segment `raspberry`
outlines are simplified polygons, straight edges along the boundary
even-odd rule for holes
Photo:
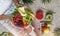
[[[42,26],[41,28],[43,31],[48,28],[46,26]]]

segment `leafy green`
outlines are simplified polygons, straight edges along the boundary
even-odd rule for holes
[[[0,34],[0,36],[2,36],[2,34]]]
[[[2,32],[0,35],[1,36],[14,36],[14,35],[8,32]]]
[[[31,10],[29,10],[28,8],[25,9],[25,11],[27,15],[25,17],[23,17],[29,25],[32,21],[33,17],[31,16],[32,13],[31,13]],[[30,13],[31,13],[31,14]]]
[[[45,1],[47,0],[42,0],[43,3],[47,2]]]
[[[21,0],[25,3],[23,4],[27,3],[25,4],[31,3],[29,4],[33,3],[33,0]]]
[[[52,2],[50,1],[52,0],[47,0],[48,3]]]
[[[42,0],[43,3],[47,3],[46,2],[50,3],[52,1],[50,0]]]
[[[31,9],[30,11],[27,7],[25,10],[26,14],[30,14],[31,13]]]
[[[14,12],[18,12],[18,8],[16,8],[15,7]]]
[[[55,36],[60,36],[60,28],[56,28],[54,31]]]

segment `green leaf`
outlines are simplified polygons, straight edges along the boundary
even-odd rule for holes
[[[33,0],[21,0],[25,3],[23,4],[27,3],[25,4],[31,3],[29,4],[33,3]]]
[[[42,0],[42,1],[45,5],[46,2],[50,3],[52,1],[50,0]]]
[[[0,34],[0,36],[2,36],[2,34]]]
[[[46,0],[49,2],[47,3],[51,2],[51,0]]]
[[[18,8],[16,8],[15,7],[14,12],[18,12]]]
[[[42,0],[43,3],[46,3],[46,0]]]
[[[29,14],[30,16],[31,11],[31,9],[30,11],[27,7],[25,10],[26,14]]]
[[[54,31],[54,33],[56,36],[60,36],[60,28],[56,28]]]

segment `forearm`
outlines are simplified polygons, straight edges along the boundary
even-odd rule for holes
[[[11,16],[4,15],[0,15],[0,20],[7,20],[7,19],[11,21],[12,21],[12,20]]]
[[[32,25],[35,29],[34,31],[35,31],[37,36],[40,36],[40,31],[37,26],[35,22],[35,25],[33,22]]]
[[[36,32],[37,36],[40,36],[40,33],[38,29],[36,27],[34,31]]]

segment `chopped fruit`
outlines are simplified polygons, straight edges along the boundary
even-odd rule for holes
[[[50,29],[48,28],[44,30],[44,34],[49,34],[50,33]]]
[[[20,7],[14,10],[16,11],[14,12],[12,18],[13,16],[14,25],[19,26],[17,27],[22,27],[23,26],[24,27],[30,25],[28,24],[32,24],[31,23],[34,18],[34,15],[30,9],[26,8],[23,6],[24,7]]]
[[[43,26],[41,27],[42,31],[46,30],[48,28],[45,26]]]
[[[26,21],[24,20],[23,19],[24,26],[27,26],[28,25]]]
[[[26,16],[25,8],[23,7],[19,7],[19,9],[18,10],[21,15],[22,16]]]
[[[45,26],[49,25],[45,22],[44,25]]]
[[[18,16],[14,18],[14,22],[17,22],[18,20],[22,20],[22,17]]]
[[[48,24],[47,27],[50,27],[52,25],[50,23],[46,23]]]
[[[42,11],[37,11],[36,16],[37,19],[40,20],[43,18],[43,14]]]
[[[16,25],[16,26],[21,27],[25,26],[24,25],[22,21],[23,20],[18,20],[17,24]]]
[[[22,19],[22,17],[20,16],[18,16],[14,18],[14,22],[15,26],[22,27],[24,26]]]
[[[29,9],[24,7],[19,7],[18,12],[19,10],[19,12],[23,18],[23,20],[25,20],[27,24],[30,24],[34,18],[34,17],[33,13],[30,12],[33,12]]]
[[[48,21],[52,21],[53,17],[53,14],[48,12],[46,14],[46,20]]]
[[[42,24],[40,25],[43,26],[47,27],[48,24],[45,22]]]

